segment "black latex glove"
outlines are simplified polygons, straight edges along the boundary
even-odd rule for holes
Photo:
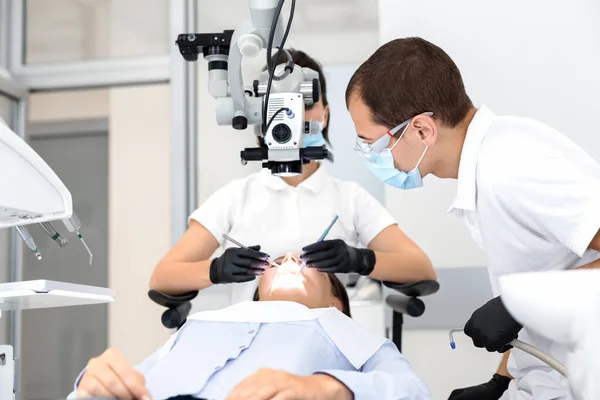
[[[508,388],[511,379],[507,377],[498,374],[494,374],[493,378],[486,383],[475,386],[453,390],[448,400],[498,400]]]
[[[267,261],[269,256],[267,254],[260,252],[260,246],[252,246],[248,249],[238,248],[229,248],[219,257],[214,259],[211,263],[209,276],[212,283],[216,284],[223,283],[235,283],[246,282],[254,280],[256,276],[262,274],[269,265]]]
[[[357,273],[363,275],[368,275],[373,271],[376,260],[375,254],[372,250],[366,249],[359,249],[349,246],[342,240],[328,240],[314,243],[303,248],[303,254],[299,257],[309,267],[317,268],[320,272],[335,273]]]
[[[507,343],[517,338],[518,332],[523,328],[517,321],[513,319],[503,304],[500,297],[496,297],[475,311],[467,322],[464,328],[464,333],[471,337],[475,346],[481,348],[485,348],[492,353],[496,351],[503,353],[513,347]]]

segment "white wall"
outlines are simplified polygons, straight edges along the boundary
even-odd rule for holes
[[[600,29],[597,22],[600,15],[600,3],[593,0],[579,0],[568,2],[535,0],[526,2],[512,0],[501,2],[484,2],[472,0],[415,2],[392,0],[380,0],[380,39],[382,44],[397,37],[420,36],[433,42],[447,51],[461,69],[468,92],[476,105],[484,103],[500,114],[513,114],[537,118],[563,131],[599,160],[600,156],[597,122],[600,106],[597,96],[600,91]],[[472,243],[462,226],[444,213],[453,199],[456,184],[427,178],[423,189],[409,193],[387,189],[387,207],[399,220],[402,226],[429,254],[437,267],[484,265],[482,254]],[[422,332],[410,331],[407,335],[407,354],[430,385],[436,399],[445,399],[452,388],[465,384],[479,383],[490,378],[496,361],[480,350],[475,350],[467,342],[452,354],[435,347],[448,341],[445,332]],[[433,220],[437,229],[430,229]]]
[[[385,184],[374,177],[367,167],[362,156],[354,150],[356,141],[355,128],[351,117],[346,108],[345,93],[348,83],[359,64],[351,65],[327,66],[324,71],[327,82],[328,98],[330,109],[330,115],[329,138],[335,158],[335,163],[326,163],[326,167],[332,175],[344,180],[351,180],[357,182],[377,200],[383,204],[385,195]]]
[[[109,169],[109,286],[117,292],[117,301],[109,306],[109,345],[121,350],[131,362],[137,363],[150,354],[168,338],[169,332],[160,325],[160,316],[164,310],[150,301],[147,294],[150,277],[155,266],[170,248],[171,204],[170,179],[170,97],[168,84],[152,86],[110,89]]]

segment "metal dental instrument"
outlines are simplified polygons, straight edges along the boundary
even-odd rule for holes
[[[227,240],[239,247],[242,248],[251,250],[253,250],[248,247],[244,245],[225,234],[222,234],[222,237]],[[269,264],[276,267],[281,267],[278,264],[270,260],[270,258],[266,260]]]
[[[38,260],[42,260],[42,257],[36,244],[28,229],[24,226],[15,226],[15,228],[27,245],[34,254]]]
[[[317,241],[317,242],[321,242],[324,241],[329,232],[340,216],[336,215],[333,219],[332,221]],[[298,272],[298,275],[306,265],[306,261],[303,261]]]
[[[84,239],[82,235],[77,230],[76,234],[77,236],[80,240],[82,244],[88,253],[89,257],[89,265],[92,265],[93,258],[93,254],[91,250]]]
[[[61,248],[66,246],[68,244],[68,240],[67,239],[62,237],[54,228],[51,224],[50,222],[41,222],[40,225],[50,238],[56,242]]]

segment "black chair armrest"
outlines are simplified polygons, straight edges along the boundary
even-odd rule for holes
[[[161,315],[161,321],[164,326],[169,329],[178,329],[184,324],[191,309],[191,300],[197,296],[198,291],[194,291],[178,295],[168,295],[155,290],[151,290],[147,293],[151,300],[160,305],[169,308]]]
[[[395,290],[401,294],[391,294],[386,297],[386,303],[395,313],[406,314],[413,317],[419,317],[425,312],[425,304],[419,297],[430,295],[438,291],[439,289],[439,282],[432,280],[424,280],[406,284],[383,281],[384,286],[388,287]]]
[[[391,294],[386,297],[385,302],[393,311],[397,313],[404,314],[414,317],[418,317],[422,315],[425,310],[425,306],[424,302],[420,299],[415,297],[409,297],[399,294]]]
[[[423,280],[415,282],[404,284],[400,283],[396,283],[387,281],[382,281],[385,286],[395,290],[409,297],[420,297],[430,295],[437,292],[440,286],[438,282],[434,280]]]

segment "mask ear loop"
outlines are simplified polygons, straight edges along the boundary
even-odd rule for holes
[[[409,120],[398,139],[397,138],[396,143],[394,143],[390,149],[390,151],[398,144],[404,135],[410,125],[410,121],[412,120]],[[390,132],[390,133],[393,138],[393,134],[395,134],[395,131],[394,133]]]
[[[415,167],[415,169],[418,168],[428,149],[428,147],[427,145],[422,155],[418,161]]]
[[[426,146],[426,147],[422,155],[418,161],[415,167],[415,170],[419,166],[427,151],[429,147],[430,146]],[[434,114],[430,112],[429,112],[422,114],[425,115],[430,116]]]

